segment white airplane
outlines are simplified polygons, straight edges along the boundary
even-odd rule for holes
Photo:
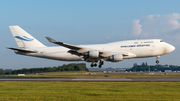
[[[99,61],[99,69],[104,63],[104,61],[117,62],[121,61],[124,59],[136,58],[157,57],[157,59],[156,63],[160,63],[159,62],[158,58],[162,55],[172,52],[175,48],[175,47],[165,42],[160,39],[137,40],[122,41],[103,44],[85,45],[73,45],[61,42],[58,42],[49,37],[46,37],[47,40],[52,43],[62,46],[63,47],[48,47],[44,45],[25,31],[21,28],[18,26],[9,26],[10,29],[12,33],[19,48],[14,48],[8,47],[6,48],[14,50],[16,54],[24,55],[43,58],[58,60],[63,61],[81,61],[92,62],[91,67],[96,66],[97,66],[97,62]]]

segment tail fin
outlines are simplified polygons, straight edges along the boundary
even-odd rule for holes
[[[46,47],[46,46],[42,44],[42,43],[37,40],[32,36],[25,31],[21,28],[18,26],[9,26],[10,29],[12,33],[19,48],[23,48],[34,47]]]

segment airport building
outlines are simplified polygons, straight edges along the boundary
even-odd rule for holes
[[[170,66],[166,65],[161,67],[157,67],[153,70],[156,72],[158,71],[165,72],[179,72],[180,70],[179,66]]]

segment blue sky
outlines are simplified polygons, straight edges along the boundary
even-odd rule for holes
[[[8,26],[13,25],[18,25],[44,44],[48,46],[53,46],[54,44],[48,42],[45,38],[45,36],[49,36],[57,40],[76,45],[81,44],[88,44],[105,43],[117,41],[137,39],[145,39],[160,38],[173,45],[177,48],[175,51],[169,54],[160,57],[160,64],[169,64],[180,65],[179,61],[180,41],[180,22],[179,24],[180,16],[180,0],[123,0],[88,0],[36,0],[0,0],[0,33],[1,37],[0,46],[0,68],[7,69],[11,68],[12,69],[29,68],[50,66],[54,66],[71,63],[70,62],[66,62],[23,56],[14,54],[14,52],[10,50],[6,49],[6,47],[17,47]],[[153,65],[155,64],[156,58],[152,57],[153,58],[124,60],[118,63],[113,63],[105,62],[105,65],[102,67],[122,67],[120,68],[131,67],[135,63],[141,64],[143,62],[148,62],[148,64]],[[88,68],[89,67],[90,63],[87,63]]]

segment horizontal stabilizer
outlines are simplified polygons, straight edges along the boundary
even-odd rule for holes
[[[9,49],[19,51],[29,53],[37,53],[37,51],[28,50],[16,48],[6,47]]]

